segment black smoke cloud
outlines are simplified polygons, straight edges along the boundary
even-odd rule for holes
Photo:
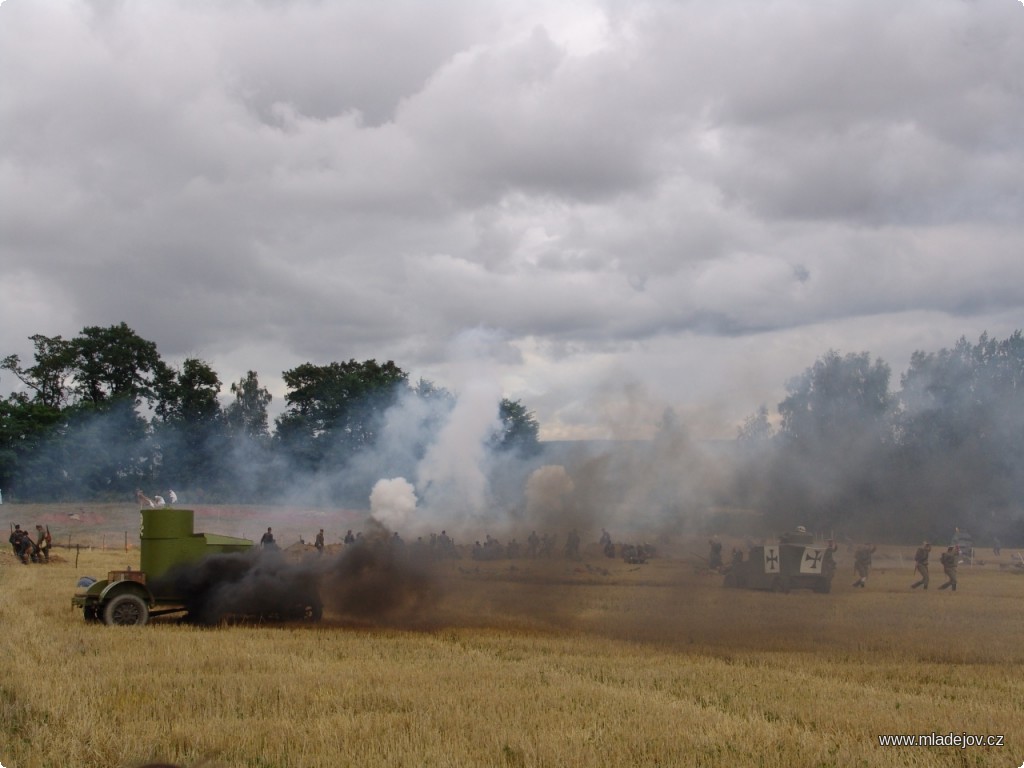
[[[176,598],[186,607],[189,620],[201,624],[214,624],[230,618],[253,618],[285,621],[320,618],[325,610],[343,619],[388,623],[413,619],[438,599],[441,591],[425,566],[392,541],[384,528],[371,521],[369,533],[337,554],[306,553],[298,559],[280,550],[257,549],[247,553],[212,555],[196,563],[176,566],[152,586],[155,594]]]

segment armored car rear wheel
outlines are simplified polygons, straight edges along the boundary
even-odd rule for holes
[[[107,602],[103,610],[104,623],[111,626],[141,626],[147,623],[149,616],[149,610],[145,601],[137,595],[131,594],[124,594],[116,596]]]

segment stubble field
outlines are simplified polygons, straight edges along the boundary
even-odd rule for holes
[[[959,592],[937,591],[942,578],[936,562],[930,592],[911,591],[910,547],[881,547],[867,590],[852,589],[852,554],[842,552],[832,595],[797,591],[787,595],[725,589],[685,554],[699,545],[681,541],[668,555],[637,566],[591,554],[582,561],[443,561],[431,569],[438,600],[426,611],[373,622],[328,613],[321,625],[237,624],[204,629],[161,618],[137,629],[88,624],[69,604],[78,577],[138,565],[138,549],[57,549],[52,564],[20,566],[6,549],[0,556],[2,651],[7,673],[0,681],[0,763],[7,767],[118,768],[160,761],[193,767],[439,766],[1019,766],[1024,759],[1024,610],[1024,576],[1009,566],[1012,552],[978,567],[961,567]],[[1004,736],[1004,746],[879,746],[881,734],[958,734]]]

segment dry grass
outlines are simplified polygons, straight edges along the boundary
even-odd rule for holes
[[[432,613],[376,627],[332,615],[320,626],[230,626],[204,630],[162,619],[140,629],[87,625],[69,603],[77,577],[137,564],[137,553],[82,551],[77,571],[72,558],[46,566],[20,566],[5,552],[0,557],[4,591],[1,649],[9,672],[0,684],[0,762],[9,768],[99,768],[136,766],[154,759],[207,768],[347,766],[848,766],[1019,765],[1024,756],[1024,685],[1021,681],[1024,577],[991,567],[961,570],[961,590],[912,592],[910,568],[876,568],[867,590],[851,590],[844,563],[831,596],[798,591],[788,595],[728,590],[680,560],[657,560],[640,567],[602,559],[576,563],[446,563],[436,573],[443,595]],[[878,733],[1005,733],[1003,748],[880,747]]]

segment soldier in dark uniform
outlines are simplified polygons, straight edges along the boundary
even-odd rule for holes
[[[564,549],[564,555],[567,559],[580,560],[580,536],[576,528],[569,531]]]
[[[940,563],[948,580],[938,589],[943,590],[951,586],[953,592],[957,591],[957,566],[959,554],[954,546],[949,546],[946,551],[940,557]]]
[[[713,538],[709,540],[709,555],[708,566],[710,571],[720,571],[723,565],[722,554],[722,543],[716,539]]]
[[[314,545],[319,554],[322,554],[324,549],[325,544],[324,535],[324,530],[321,528],[316,536]]]
[[[261,539],[261,547],[269,550],[277,548],[276,542],[272,533],[272,528],[268,527],[267,531],[263,535]]]
[[[834,575],[836,570],[835,553],[838,548],[836,541],[829,539],[823,555],[821,574],[830,580]],[[740,556],[742,559],[742,553],[740,550]]]
[[[924,589],[928,589],[929,579],[929,559],[931,547],[928,541],[924,541],[920,547],[916,550],[915,557],[915,573],[920,573],[921,579],[911,585],[911,588],[923,587]]]
[[[866,584],[872,562],[872,555],[876,551],[876,547],[870,543],[866,543],[859,546],[855,552],[854,568],[855,572],[858,577],[852,586],[864,588]]]

